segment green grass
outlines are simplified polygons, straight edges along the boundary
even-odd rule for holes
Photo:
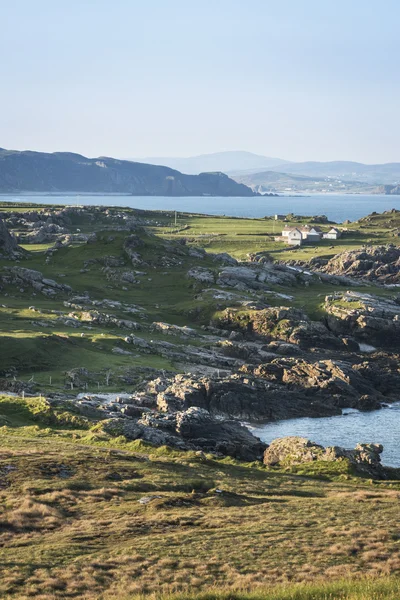
[[[400,596],[400,580],[394,577],[390,578],[386,577],[375,580],[349,581],[341,581],[333,583],[308,584],[289,584],[282,586],[262,589],[252,592],[216,590],[203,593],[167,594],[158,594],[127,596],[121,596],[118,600],[397,600]]]
[[[379,215],[368,221],[350,225],[348,237],[336,242],[324,241],[318,247],[287,251],[281,243],[274,242],[272,237],[283,224],[269,219],[246,219],[180,214],[178,218],[178,229],[186,228],[177,234],[171,234],[167,225],[171,218],[168,213],[139,211],[131,211],[135,215],[146,218],[155,236],[140,232],[142,243],[138,249],[146,264],[138,269],[145,274],[137,275],[138,284],[124,284],[108,281],[103,270],[105,256],[123,257],[123,244],[127,234],[119,231],[99,231],[96,242],[67,247],[56,252],[50,262],[46,262],[45,245],[26,246],[30,251],[21,266],[38,270],[48,277],[70,285],[76,294],[89,293],[92,299],[108,298],[144,308],[141,314],[129,315],[118,309],[109,310],[118,318],[128,318],[149,326],[154,320],[198,328],[209,323],[217,313],[230,303],[212,300],[207,293],[201,301],[198,296],[203,287],[185,277],[189,268],[200,262],[186,254],[174,258],[172,266],[164,263],[172,256],[166,245],[169,239],[178,241],[185,236],[189,244],[202,245],[209,251],[229,252],[243,259],[248,252],[267,251],[276,259],[310,258],[315,254],[326,255],[340,249],[358,246],[373,234],[377,240],[393,240],[390,233],[399,220],[396,212],[394,224],[387,221],[392,217]],[[0,363],[3,373],[15,366],[21,379],[33,378],[45,390],[65,389],[65,371],[81,367],[89,369],[94,375],[85,382],[89,390],[104,389],[104,372],[110,369],[114,372],[109,391],[126,388],[120,377],[124,371],[148,367],[173,371],[177,369],[171,361],[155,354],[148,355],[126,346],[123,339],[127,332],[111,326],[96,326],[93,330],[68,327],[57,321],[58,315],[53,311],[62,311],[65,317],[69,311],[63,304],[66,294],[50,300],[28,288],[23,293],[9,285],[0,294],[0,303],[7,307],[0,309]],[[290,293],[292,300],[283,300],[267,294],[259,297],[271,305],[291,305],[302,309],[314,320],[324,316],[324,297],[333,291],[332,286],[313,282],[309,287],[299,285],[288,288],[272,286],[270,291]],[[179,345],[190,343],[197,346],[204,342],[187,341],[153,332],[145,328],[137,334],[146,339],[164,339]],[[78,219],[73,225],[87,232],[94,228],[93,222],[89,218]],[[134,351],[132,357],[113,354],[112,350],[116,345]],[[200,264],[218,272],[218,265],[206,257]],[[394,292],[381,288],[373,288],[374,293],[391,296]],[[126,258],[124,266],[117,269],[121,271],[134,268]],[[0,267],[14,265],[13,261],[1,260]],[[32,304],[42,312],[36,314],[27,309]],[[360,287],[359,291],[372,292],[370,287]],[[152,227],[151,222],[164,225]],[[335,288],[337,292],[347,288]],[[90,269],[81,274],[83,268]],[[251,293],[243,296],[252,298]]]
[[[357,248],[367,243],[372,243],[376,245],[388,243],[399,243],[397,238],[393,237],[393,231],[400,226],[400,218],[397,214],[393,215],[379,215],[372,217],[370,221],[361,220],[346,226],[348,230],[340,240],[322,240],[317,244],[302,247],[298,249],[288,249],[287,245],[281,242],[275,242],[274,237],[279,236],[284,226],[301,226],[311,221],[305,217],[297,220],[293,219],[285,223],[281,221],[276,221],[272,218],[258,219],[249,219],[229,217],[218,217],[202,215],[191,216],[187,214],[180,214],[178,224],[190,227],[177,234],[171,234],[169,227],[153,229],[158,233],[171,238],[187,237],[193,242],[204,247],[208,252],[228,252],[239,259],[245,259],[248,253],[263,252],[268,252],[277,260],[308,260],[314,256],[330,257],[345,250]],[[318,225],[325,231],[330,230],[331,225]]]

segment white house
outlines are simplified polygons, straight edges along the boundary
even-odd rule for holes
[[[319,242],[322,236],[322,230],[318,227],[313,227],[306,225],[308,226],[300,227],[286,226],[282,231],[282,240],[293,245],[298,243],[293,240],[298,240],[298,234],[300,234],[302,242]]]
[[[334,227],[332,227],[328,232],[323,234],[323,238],[326,239],[336,239],[340,238],[342,234],[341,231]]]
[[[287,239],[287,243],[290,245],[300,246],[302,244],[303,240],[302,232],[297,228],[293,228],[295,229],[291,229],[285,237]]]
[[[282,231],[282,237],[288,237],[290,232],[291,232],[296,228],[288,226],[285,226]]]
[[[319,242],[323,234],[322,233],[321,229],[318,227],[310,227],[309,225],[299,228],[302,234],[303,240],[304,240],[308,242]]]

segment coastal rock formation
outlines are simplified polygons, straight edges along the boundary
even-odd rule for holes
[[[339,460],[347,460],[357,473],[369,476],[380,477],[384,474],[380,458],[383,448],[381,444],[368,444],[360,443],[352,450],[350,450],[335,446],[325,448],[322,446],[302,437],[286,437],[274,440],[265,451],[263,459],[264,464],[271,466],[279,466],[284,467],[317,461],[326,461],[331,462]]]
[[[380,346],[394,346],[399,347],[400,341],[400,301],[371,295],[347,291],[333,294],[326,297],[324,307],[327,314],[326,321],[329,329],[339,335],[352,335],[359,341]]]
[[[361,249],[346,251],[336,255],[324,264],[318,264],[320,259],[314,259],[313,266],[326,273],[337,275],[343,275],[358,279],[362,279],[373,282],[377,282],[385,284],[395,284],[400,283],[400,246],[386,245],[384,246],[367,246]]]
[[[251,420],[269,421],[285,418],[305,416],[325,416],[341,414],[340,408],[335,404],[335,400],[323,395],[317,396],[301,389],[292,388],[244,374],[236,374],[213,378],[180,374],[170,378],[158,378],[149,382],[146,389],[147,396],[154,397],[153,402],[159,410],[166,413],[186,410],[191,407],[203,408],[215,416]]]
[[[193,406],[187,410],[173,413],[146,412],[139,420],[115,418],[104,421],[100,424],[103,430],[113,435],[124,435],[128,440],[141,439],[155,445],[168,445],[172,447],[188,450],[199,450],[232,456],[245,461],[261,460],[266,445],[257,438],[245,427],[234,421],[223,421],[213,418],[208,411]]]
[[[313,321],[301,310],[291,307],[271,307],[260,310],[243,310],[243,308],[226,308],[214,322],[224,329],[240,331],[248,337],[256,336],[261,337],[266,341],[279,340],[298,345],[302,348],[321,347],[335,349],[343,349],[343,341],[326,328],[322,322]]]

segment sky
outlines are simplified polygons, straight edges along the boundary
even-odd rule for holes
[[[400,2],[396,0],[70,0],[0,0],[0,146],[4,148],[78,152],[88,156],[142,157],[149,156],[188,156],[227,150],[244,150],[289,160],[354,160],[371,163],[400,161],[400,37],[398,33]]]

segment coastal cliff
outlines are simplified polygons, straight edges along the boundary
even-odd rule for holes
[[[16,151],[0,149],[0,192],[71,192],[94,193],[126,193],[135,195],[164,196],[254,196],[254,192],[247,186],[234,181],[221,172],[187,175],[167,167],[152,165],[105,157],[97,158],[87,158],[78,154],[64,152],[48,153],[25,151]]]

